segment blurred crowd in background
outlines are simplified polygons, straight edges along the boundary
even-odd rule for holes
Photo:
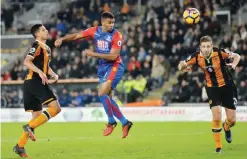
[[[90,27],[100,25],[100,16],[103,11],[110,11],[114,13],[116,21],[115,26],[123,35],[123,43],[121,53],[120,52],[125,68],[125,76],[118,86],[117,91],[117,95],[120,101],[131,102],[140,101],[147,96],[150,91],[160,88],[167,82],[171,75],[176,75],[178,62],[197,50],[199,45],[199,40],[202,35],[210,35],[216,42],[218,37],[222,32],[223,25],[215,19],[215,10],[222,8],[227,8],[233,13],[237,10],[244,1],[213,0],[211,1],[205,0],[197,1],[185,0],[183,6],[180,6],[179,1],[163,0],[142,1],[141,13],[137,9],[137,3],[133,0],[128,0],[126,5],[122,1],[106,0],[75,0],[68,4],[68,6],[50,17],[44,24],[51,36],[47,41],[52,50],[52,59],[50,65],[61,79],[67,79],[76,78],[80,79],[87,78],[97,78],[97,59],[85,56],[83,52],[86,48],[94,49],[92,41],[79,40],[69,43],[65,43],[59,48],[54,48],[54,40],[69,33],[75,33]],[[218,47],[226,48],[241,55],[241,60],[239,65],[234,73],[237,86],[239,90],[239,97],[241,101],[247,100],[247,25],[233,25],[231,34],[226,34]],[[206,101],[203,96],[204,76],[201,70],[195,67],[194,72],[180,73],[178,77],[178,83],[174,85],[170,91],[164,94],[164,99],[173,102],[199,102]],[[98,102],[96,90],[89,89],[81,90],[70,90],[65,88],[58,91],[59,100],[62,106],[84,106],[91,102]],[[6,31],[21,33],[28,33],[29,30],[20,26],[15,30],[12,29],[13,14],[18,14],[32,8],[33,3],[23,3],[24,5],[18,5],[15,3],[11,8],[2,8],[1,16],[6,26]],[[23,64],[24,57],[17,60],[13,68],[8,71],[2,72],[1,77],[3,81],[24,79],[27,72],[27,68]],[[199,9],[201,13],[201,18],[199,24],[193,26],[189,26],[183,23],[182,14],[186,7],[194,7]],[[21,91],[16,88],[10,88],[4,87],[2,90],[2,95],[6,100],[1,102],[17,103],[21,101]]]

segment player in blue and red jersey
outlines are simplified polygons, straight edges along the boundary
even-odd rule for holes
[[[99,63],[98,74],[100,86],[98,90],[98,95],[100,100],[104,107],[106,113],[108,117],[108,123],[106,128],[104,132],[104,136],[110,135],[115,127],[116,127],[117,123],[114,118],[114,116],[119,119],[123,126],[122,130],[123,134],[122,138],[128,136],[129,131],[133,124],[124,117],[120,110],[118,105],[112,98],[111,92],[114,90],[121,79],[124,73],[124,68],[123,64],[121,60],[120,53],[122,40],[122,36],[114,27],[115,20],[114,15],[110,12],[104,12],[101,16],[101,20],[102,26],[92,27],[84,31],[77,33],[69,34],[64,37],[60,38],[55,41],[55,46],[58,47],[63,43],[61,42],[71,41],[79,39],[93,39],[94,43],[96,47],[96,52],[88,49],[84,51],[88,56],[99,58]]]

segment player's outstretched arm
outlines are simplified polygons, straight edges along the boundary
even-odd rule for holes
[[[89,28],[83,31],[77,33],[71,34],[67,34],[67,35],[56,40],[54,44],[57,47],[59,47],[63,42],[76,40],[84,38],[93,38],[95,32],[97,28],[98,27],[93,27]]]
[[[116,60],[120,53],[120,49],[118,49],[112,48],[109,54],[102,54],[94,52],[93,51],[88,49],[84,51],[88,57],[89,56],[90,56],[103,59],[111,61],[115,61]]]
[[[77,40],[78,39],[82,39],[84,37],[82,33],[80,31],[79,33],[67,34],[67,35],[56,40],[54,44],[56,46],[54,47],[59,47],[63,42]]]

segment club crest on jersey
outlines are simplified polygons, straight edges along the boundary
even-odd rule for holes
[[[213,68],[211,67],[209,67],[207,68],[209,72],[213,72]]]
[[[106,39],[106,41],[111,42],[111,36],[107,36]]]
[[[97,47],[101,50],[108,50],[109,49],[109,45],[108,42],[107,42],[103,40],[97,40]]]
[[[120,39],[117,43],[118,46],[121,46],[121,42]]]
[[[28,53],[34,55],[35,51],[36,51],[36,48],[31,48]]]

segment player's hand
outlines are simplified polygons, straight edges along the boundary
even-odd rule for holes
[[[55,47],[60,47],[63,41],[62,38],[57,39],[54,43]]]
[[[89,49],[87,49],[83,51],[87,56],[95,57],[94,56],[95,53],[91,50]]]
[[[183,70],[187,68],[187,63],[185,61],[181,61],[178,66],[179,71],[180,70]]]
[[[232,63],[227,63],[229,64],[225,64],[235,70],[236,66],[236,65]]]
[[[40,77],[42,80],[42,84],[45,84],[43,85],[48,84],[48,79],[46,75],[41,71],[38,72],[38,73]]]
[[[52,79],[53,80],[48,83],[51,84],[57,83],[57,82],[59,78],[60,77],[56,74],[55,74],[51,77]]]

